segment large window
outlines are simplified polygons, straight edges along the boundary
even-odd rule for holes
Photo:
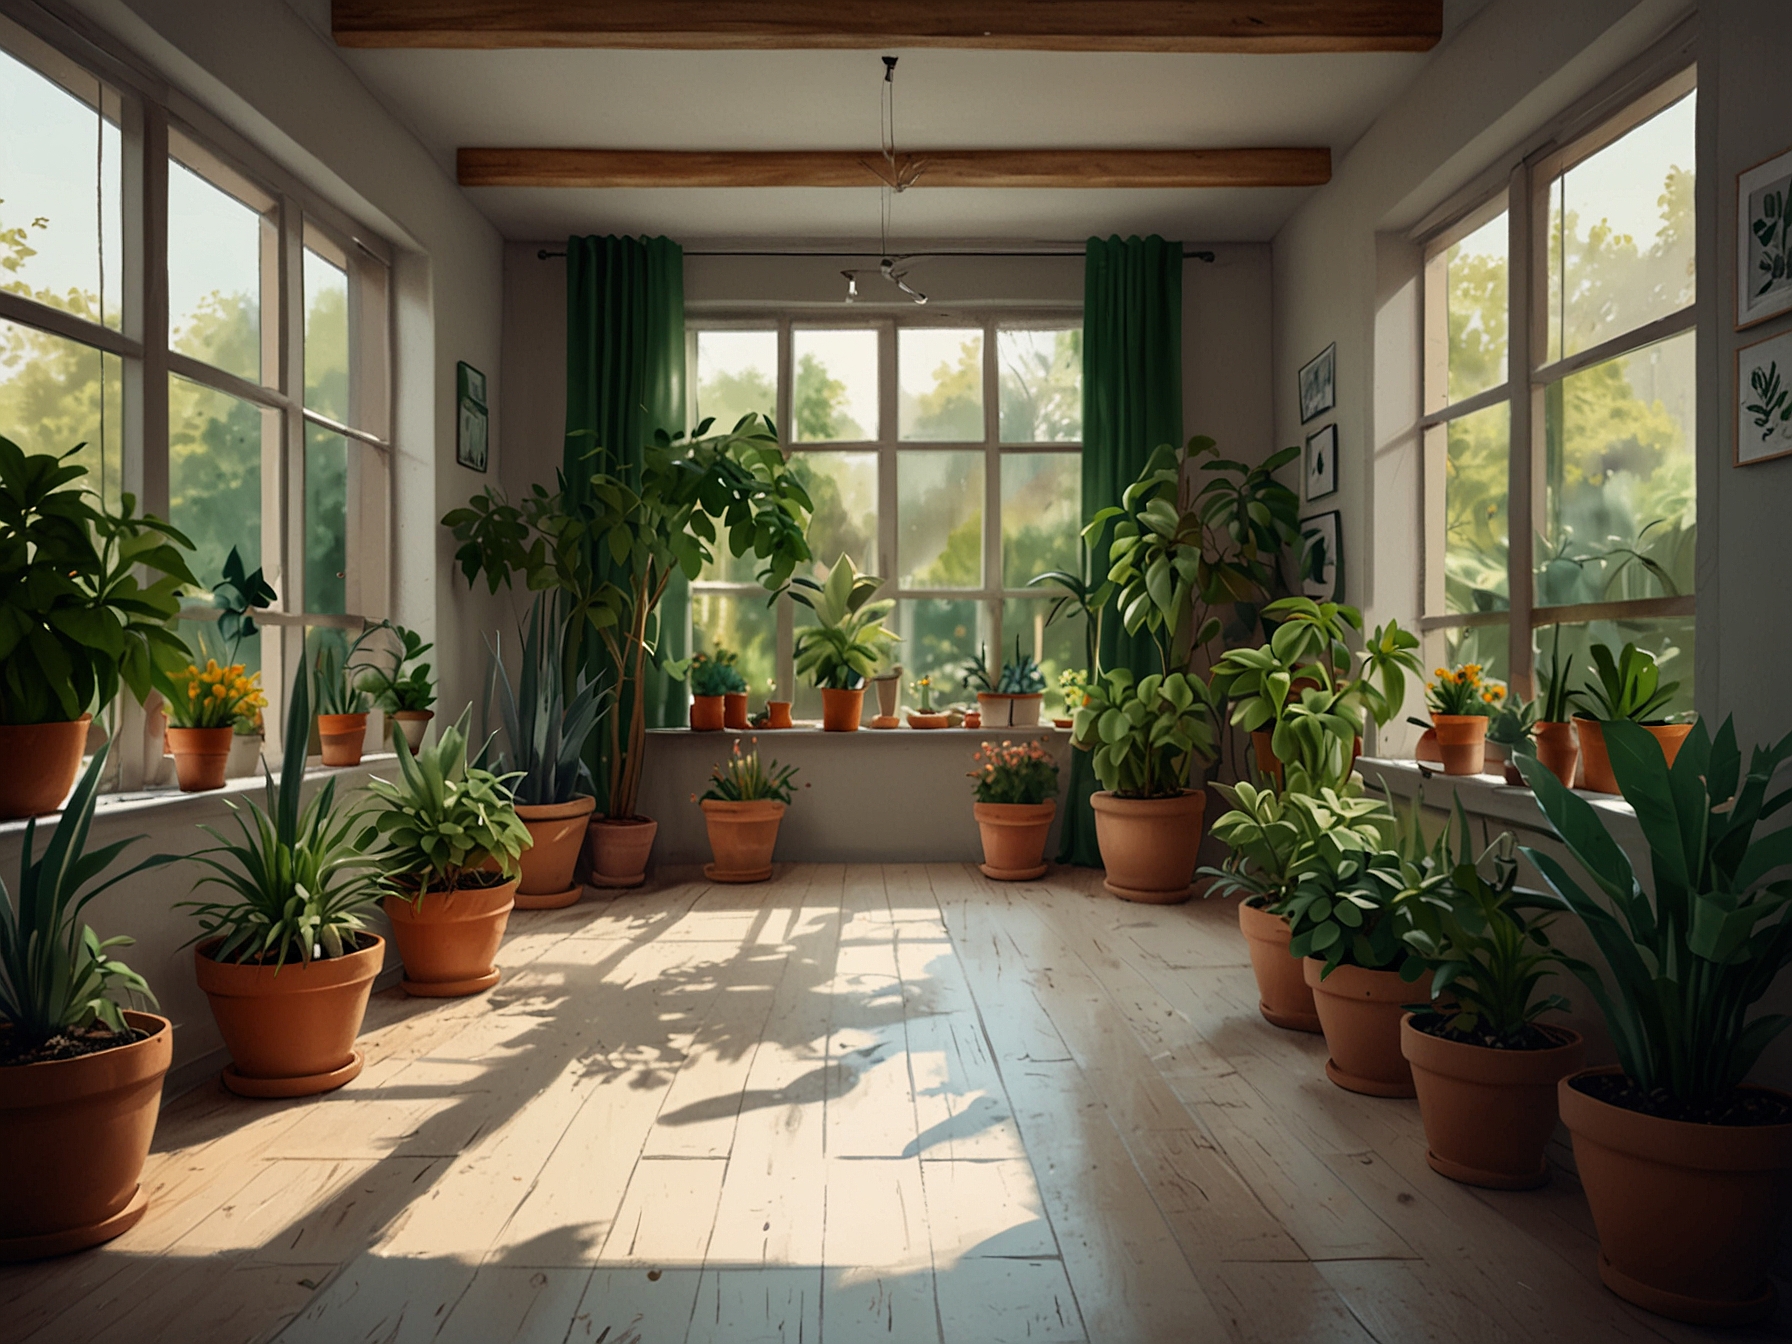
[[[699,323],[689,334],[694,416],[727,428],[749,411],[770,415],[816,507],[809,534],[817,577],[842,553],[886,580],[881,596],[893,598],[905,681],[929,674],[947,701],[969,696],[959,687],[963,664],[986,643],[992,665],[1019,647],[1040,660],[1049,678],[1082,662],[1083,632],[1069,620],[1046,626],[1049,599],[1026,582],[1049,568],[1077,569],[1081,505],[1081,327],[1077,316],[970,319],[923,324],[889,319],[849,321],[829,316]],[[819,694],[794,682],[790,661],[795,630],[810,612],[785,600],[770,608],[749,559],[718,561],[693,587],[693,648],[736,650],[756,697],[777,687],[805,718],[819,714]]]
[[[1556,649],[1584,666],[1589,644],[1634,642],[1652,652],[1680,687],[1674,709],[1691,709],[1695,514],[1694,459],[1694,84],[1689,70],[1572,142],[1546,151],[1515,171],[1507,188],[1434,237],[1426,248],[1424,365],[1425,505],[1424,620],[1430,662],[1475,660],[1526,688]]]

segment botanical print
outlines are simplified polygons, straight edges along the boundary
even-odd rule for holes
[[[1343,597],[1343,576],[1340,545],[1341,512],[1335,510],[1301,519],[1302,547],[1300,571],[1304,595],[1319,601],[1341,601]]]
[[[1298,379],[1301,419],[1303,424],[1335,407],[1335,343],[1298,371]]]
[[[1328,496],[1337,490],[1337,450],[1338,432],[1336,424],[1323,427],[1307,438],[1305,448],[1304,479],[1306,500],[1310,502]]]
[[[1738,465],[1792,454],[1792,331],[1738,350],[1737,414],[1735,459]]]
[[[1741,328],[1792,308],[1792,150],[1741,175],[1738,180],[1738,218],[1737,325]]]

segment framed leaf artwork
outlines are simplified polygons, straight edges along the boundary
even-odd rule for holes
[[[1306,438],[1303,471],[1305,498],[1309,503],[1336,493],[1338,487],[1337,468],[1338,430],[1336,424],[1327,424]]]
[[[1336,347],[1335,342],[1299,370],[1297,377],[1301,424],[1305,424],[1335,407],[1335,367]]]
[[[1741,330],[1792,309],[1792,149],[1739,174],[1737,187],[1736,328]]]
[[[1300,575],[1303,594],[1317,601],[1343,601],[1344,575],[1341,551],[1341,511],[1334,510],[1302,518],[1300,522],[1302,541]]]
[[[1740,466],[1792,455],[1792,330],[1737,349],[1737,398],[1734,464]]]

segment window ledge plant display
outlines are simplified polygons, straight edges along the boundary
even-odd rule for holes
[[[1525,848],[1557,897],[1591,934],[1606,966],[1574,968],[1602,1013],[1617,1051],[1619,1066],[1588,1069],[1565,1079],[1557,1087],[1561,1118],[1572,1135],[1576,1164],[1599,1234],[1601,1279],[1619,1295],[1653,1312],[1700,1324],[1739,1324],[1765,1316],[1775,1300],[1769,1274],[1792,1193],[1792,1096],[1744,1082],[1762,1052],[1792,1020],[1779,1013],[1749,1015],[1792,960],[1792,828],[1757,834],[1757,826],[1792,803],[1792,787],[1770,793],[1776,773],[1792,758],[1792,736],[1752,752],[1745,772],[1732,721],[1726,720],[1714,739],[1695,722],[1671,767],[1657,741],[1635,723],[1617,719],[1604,725],[1604,741],[1622,796],[1631,804],[1650,849],[1651,896],[1594,808],[1534,761],[1519,762],[1546,819],[1595,890],[1588,890],[1552,854]]]
[[[367,931],[361,916],[383,893],[376,860],[367,851],[375,833],[362,814],[337,807],[335,779],[326,780],[311,801],[302,805],[311,710],[303,661],[295,672],[286,722],[281,775],[265,780],[264,806],[228,799],[241,839],[234,842],[208,827],[202,827],[217,843],[191,856],[210,871],[198,886],[220,885],[228,895],[182,903],[202,925],[195,952],[196,980],[207,997],[232,1061],[222,1075],[225,1086],[243,1096],[277,1098],[311,1095],[338,1088],[360,1074],[364,1058],[354,1045],[384,953],[384,940]]]
[[[155,517],[136,517],[134,496],[123,494],[119,513],[108,512],[80,482],[88,470],[68,460],[83,444],[62,455],[28,454],[0,435],[0,759],[9,764],[0,774],[0,819],[54,812],[75,785],[93,712],[112,704],[122,683],[140,701],[150,692],[153,672],[182,668],[191,655],[168,625],[180,610],[180,591],[198,585],[180,551],[191,546],[182,534]]]
[[[1038,739],[1020,743],[984,743],[975,754],[973,813],[980,830],[984,859],[980,867],[985,876],[1002,881],[1028,881],[1044,875],[1048,868],[1043,856],[1057,807],[1059,768],[1050,751]]]
[[[1445,775],[1476,776],[1484,772],[1486,736],[1491,717],[1505,700],[1506,689],[1501,683],[1483,678],[1483,666],[1471,663],[1453,669],[1440,667],[1434,670],[1434,679],[1426,684],[1427,702]]]
[[[164,734],[167,748],[175,760],[179,788],[185,793],[221,789],[226,782],[227,766],[239,722],[252,719],[267,703],[259,682],[259,673],[247,674],[242,663],[222,667],[210,658],[203,669],[190,663],[182,674],[169,678],[171,689],[167,709],[169,722]]]
[[[792,580],[791,597],[814,611],[817,624],[800,629],[795,642],[795,672],[811,677],[823,696],[823,731],[856,731],[862,718],[864,685],[899,638],[881,623],[894,606],[893,599],[871,600],[883,581],[876,576],[858,573],[850,557],[842,554],[821,583],[801,577]]]
[[[690,660],[688,674],[691,696],[689,723],[693,731],[722,731],[727,725],[727,700],[738,694],[744,712],[747,685],[737,670],[728,663],[699,652]]]
[[[1605,725],[1623,720],[1642,726],[1659,744],[1667,763],[1671,765],[1692,727],[1688,723],[1670,723],[1664,713],[1680,683],[1660,681],[1660,669],[1652,655],[1627,642],[1615,659],[1606,645],[1594,645],[1591,651],[1596,680],[1570,696],[1580,707],[1575,716],[1580,750],[1583,787],[1593,791],[1612,794],[1621,792],[1605,743]]]
[[[413,753],[421,748],[427,727],[434,716],[435,688],[429,664],[420,660],[433,646],[415,632],[391,623],[388,627],[397,642],[389,669],[375,664],[362,665],[356,680],[356,689],[370,697],[373,706],[383,712],[393,733],[401,733]]]
[[[987,648],[981,646],[978,655],[965,665],[962,685],[967,689],[976,683],[980,727],[1036,726],[1039,722],[1046,681],[1034,657],[1022,653],[1017,634],[1013,659],[1004,662],[998,674],[992,676],[987,664]]]
[[[137,1224],[148,1204],[139,1182],[151,1146],[165,1075],[172,1062],[172,1023],[150,1012],[120,1010],[114,995],[128,991],[154,1004],[145,981],[110,954],[128,938],[99,939],[80,918],[85,905],[106,888],[166,859],[151,858],[99,881],[133,839],[89,851],[87,840],[107,748],[94,754],[41,858],[35,855],[36,823],[27,824],[16,893],[0,882],[0,1150],[8,1155],[6,1179],[0,1185],[0,1262],[68,1253],[112,1239]]]
[[[951,718],[947,711],[936,709],[932,701],[933,683],[930,675],[924,675],[913,683],[919,702],[917,709],[908,711],[907,720],[910,727],[916,729],[938,729],[947,727]]]
[[[776,760],[761,766],[756,736],[747,752],[736,739],[729,760],[713,768],[709,786],[699,800],[715,861],[704,866],[704,875],[717,882],[748,883],[768,880],[772,874],[772,858],[782,818],[794,796],[796,767],[781,766]]]
[[[418,997],[463,997],[492,988],[502,975],[494,962],[514,904],[520,855],[530,846],[530,834],[516,814],[509,785],[515,774],[502,776],[468,761],[468,706],[457,721],[414,757],[407,747],[399,751],[400,778],[395,782],[373,777],[367,787],[377,800],[370,814],[386,846],[379,856],[390,889],[383,902],[405,970],[403,989]]]

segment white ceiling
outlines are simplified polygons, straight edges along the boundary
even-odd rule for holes
[[[697,149],[863,149],[880,144],[880,53],[868,51],[342,50],[340,56],[451,172],[459,146]],[[1330,146],[1336,162],[1429,58],[1410,54],[1291,55],[1089,54],[921,49],[897,53],[896,132],[899,148],[994,148]],[[1077,242],[1091,234],[1156,232],[1189,241],[1268,240],[1312,189],[1134,190],[914,189],[893,201],[892,243]],[[858,189],[606,190],[479,188],[467,193],[508,238],[557,238],[572,232],[666,232],[687,243],[872,244],[879,229],[879,192]],[[1446,40],[1485,1],[1446,0]],[[328,0],[290,0],[315,28],[328,33]]]

